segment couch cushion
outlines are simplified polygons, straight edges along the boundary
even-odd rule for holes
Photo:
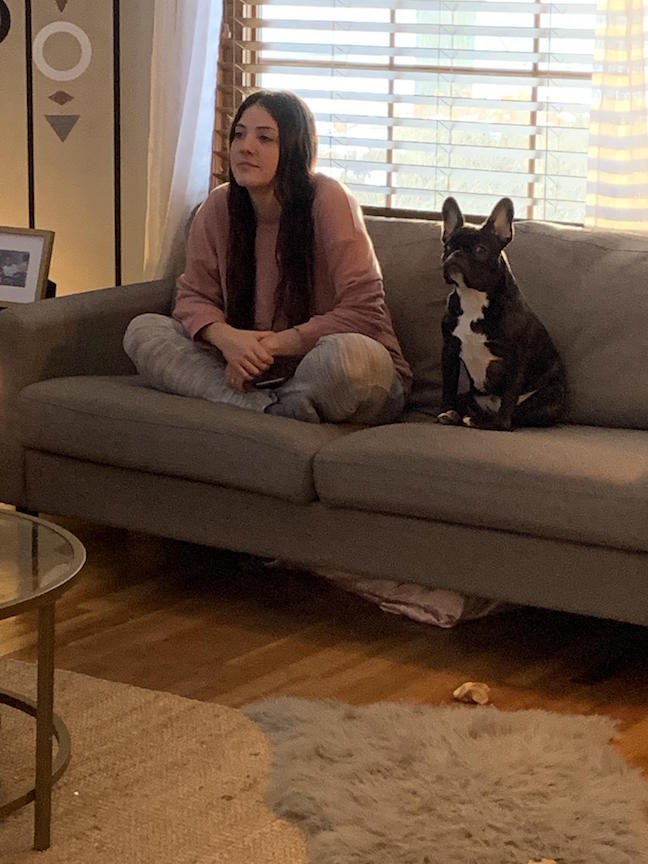
[[[509,261],[530,304],[546,325],[562,355],[567,369],[570,392],[570,418],[573,422],[618,427],[648,428],[648,236],[619,232],[583,229],[538,222],[521,222],[515,224],[515,239],[508,250]]]
[[[435,414],[441,409],[441,369],[440,365],[442,344],[441,325],[449,289],[443,280],[440,264],[442,247],[440,240],[441,227],[439,222],[425,220],[367,216],[366,224],[382,268],[386,298],[392,317],[395,331],[404,354],[410,365],[414,376],[409,402],[411,407]]]
[[[325,446],[314,459],[315,489],[323,503],[519,532],[648,552],[648,435],[639,431],[570,426],[500,433],[425,423],[405,423],[364,430]]]
[[[199,480],[262,493],[301,503],[313,500],[312,461],[315,453],[325,444],[354,430],[353,426],[315,425],[266,415],[244,409],[166,394],[144,386],[137,376],[80,376],[47,380],[26,387],[18,397],[18,428],[22,443],[28,447],[99,463]]]

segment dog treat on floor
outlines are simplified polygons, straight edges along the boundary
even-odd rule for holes
[[[459,701],[466,702],[470,702],[482,705],[489,703],[490,699],[490,688],[487,684],[479,682],[466,682],[453,691],[453,697]]]

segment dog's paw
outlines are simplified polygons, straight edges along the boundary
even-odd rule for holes
[[[440,413],[437,417],[437,421],[442,424],[447,425],[461,425],[462,419],[458,412],[454,410],[450,410]]]
[[[462,418],[462,422],[464,426],[485,430],[504,431],[511,431],[512,428],[510,420],[503,419],[496,416],[486,416],[476,417],[467,415]]]

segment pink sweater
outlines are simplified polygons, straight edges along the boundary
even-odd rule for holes
[[[357,201],[346,187],[328,176],[318,173],[314,175],[315,193],[313,208],[315,244],[314,257],[313,316],[296,327],[309,351],[323,335],[350,332],[361,333],[383,344],[390,353],[397,371],[407,385],[411,380],[412,373],[402,353],[393,329],[390,313],[386,306],[381,271]],[[226,279],[228,235],[227,184],[223,184],[212,191],[195,216],[188,239],[185,272],[178,278],[176,300],[173,314],[191,338],[196,338],[202,328],[211,323],[225,320],[227,289]],[[275,291],[279,279],[275,251],[279,225],[277,221],[257,223],[256,246],[257,269],[255,329],[272,329]],[[287,322],[275,321],[274,330],[286,329]]]

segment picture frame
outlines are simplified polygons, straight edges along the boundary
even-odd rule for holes
[[[0,226],[0,307],[10,307],[45,299],[47,290],[49,269],[53,245],[54,231]]]

